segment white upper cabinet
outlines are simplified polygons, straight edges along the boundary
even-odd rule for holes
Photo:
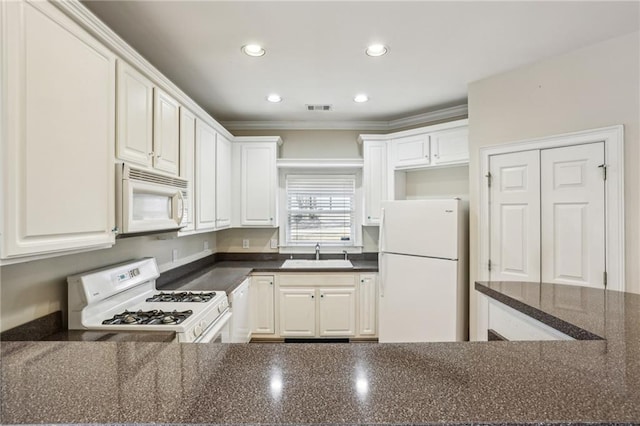
[[[435,133],[431,135],[431,141],[432,163],[436,165],[448,164],[467,163],[469,160],[468,133],[468,127],[463,127]]]
[[[420,135],[406,136],[391,140],[392,164],[395,169],[410,168],[420,166],[426,166],[430,164],[430,157],[429,134],[418,134]]]
[[[218,133],[216,145],[216,223],[216,228],[220,229],[231,227],[231,142],[226,138]]]
[[[179,170],[180,112],[180,107],[179,103],[165,92],[158,88],[154,88],[154,146],[153,165],[155,169],[163,171],[177,176]]]
[[[216,175],[215,171],[216,159],[216,132],[212,127],[196,118],[195,182],[196,194],[195,230],[214,230],[216,226]]]
[[[239,194],[240,226],[277,227],[277,172],[276,163],[278,142],[282,141],[278,138],[267,138],[273,141],[247,141],[248,138],[236,138],[237,148],[233,150],[239,158],[238,162],[240,174],[239,179],[240,183]]]
[[[117,107],[118,123],[116,149],[116,156],[121,160],[147,167],[151,167],[153,163],[153,84],[149,79],[124,62],[119,60],[117,66],[117,97],[118,103]]]
[[[363,142],[363,155],[364,159],[363,174],[364,210],[364,216],[363,225],[379,225],[380,221],[381,206],[381,202],[387,200],[387,145],[386,141],[373,141],[364,139]]]
[[[113,164],[115,117],[115,56],[54,6],[45,2],[4,2],[3,7],[3,36],[0,41],[5,60],[2,83],[3,120],[0,125],[3,130],[3,212],[1,257],[5,259],[110,245],[115,241],[112,229],[115,225],[115,168]]]
[[[131,163],[158,170],[171,175],[178,175],[179,171],[180,135],[180,104],[167,93],[154,85],[149,79],[129,65],[122,61],[118,61],[117,97],[118,101],[117,116],[118,114],[117,128],[116,155],[118,159]]]
[[[180,176],[188,181],[188,187],[185,195],[183,193],[185,210],[186,224],[184,228],[180,232],[188,232],[194,230],[195,192],[195,133],[196,119],[194,114],[185,108],[180,108]]]

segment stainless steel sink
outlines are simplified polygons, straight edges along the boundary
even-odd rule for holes
[[[299,269],[310,268],[353,268],[352,262],[348,260],[336,259],[316,260],[298,259],[288,259],[283,263],[282,268],[301,268]]]

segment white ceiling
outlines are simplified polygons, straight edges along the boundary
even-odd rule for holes
[[[242,1],[91,1],[83,3],[219,121],[321,121],[390,120],[466,103],[467,83],[536,61],[639,29],[639,2],[598,2],[424,2]],[[365,46],[374,42],[387,43],[391,52],[375,59],[364,54]],[[260,43],[267,49],[267,55],[258,58],[248,57],[239,50],[246,43]],[[333,104],[332,112],[308,112],[305,107],[306,103]],[[266,102],[265,97],[274,91],[285,99],[279,105]],[[368,93],[370,101],[362,105],[352,101],[356,93]]]

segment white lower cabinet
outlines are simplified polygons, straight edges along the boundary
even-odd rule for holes
[[[488,328],[502,339],[512,341],[531,341],[554,340],[574,340],[573,338],[535,319],[504,304],[488,298]]]
[[[251,278],[251,328],[253,337],[269,339],[278,338],[356,338],[369,339],[377,337],[377,273],[344,273],[332,272],[322,273],[286,273],[270,275],[263,273],[254,274]]]
[[[377,274],[373,273],[367,274],[360,274],[359,279],[358,296],[359,308],[358,335],[363,336],[372,337],[377,335]]]
[[[319,336],[324,337],[334,337],[351,336],[355,335],[356,313],[356,303],[355,288],[321,288],[316,290],[319,295],[318,303],[319,317]]]
[[[316,289],[312,288],[281,288],[279,292],[279,305],[280,335],[284,337],[316,337]]]
[[[251,327],[252,335],[271,335],[275,334],[274,302],[275,297],[274,290],[274,285],[275,277],[272,275],[253,275],[250,280],[250,297]]]

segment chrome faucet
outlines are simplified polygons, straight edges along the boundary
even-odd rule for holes
[[[320,260],[320,246],[318,242],[315,247],[315,258],[316,260]]]
[[[348,260],[348,254],[346,250],[343,250],[342,252],[344,255],[344,259],[345,261]]]

